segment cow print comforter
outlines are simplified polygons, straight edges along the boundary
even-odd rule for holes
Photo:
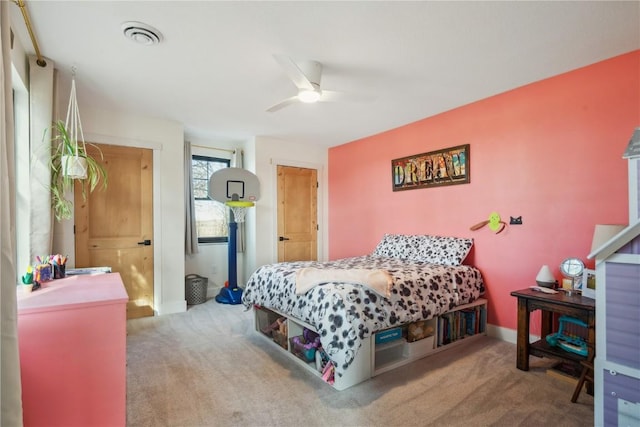
[[[280,263],[262,266],[250,278],[243,292],[242,301],[247,310],[256,305],[276,310],[312,325],[320,335],[322,347],[334,363],[336,375],[341,376],[351,363],[360,347],[362,339],[370,336],[375,332],[419,320],[426,320],[450,310],[459,305],[470,303],[479,297],[484,290],[484,283],[480,272],[477,268],[465,265],[450,266],[408,261],[395,258],[368,255],[322,263],[309,261]],[[305,267],[350,269],[355,268],[382,269],[388,271],[394,279],[391,297],[387,299],[361,285],[344,283],[327,283],[313,288],[303,295],[295,295],[295,271]]]

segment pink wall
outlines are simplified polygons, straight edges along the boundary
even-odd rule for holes
[[[621,157],[635,127],[640,126],[640,50],[529,85],[395,129],[329,149],[329,255],[331,259],[370,253],[384,233],[433,234],[475,238],[474,250],[467,262],[479,266],[485,278],[489,303],[489,323],[511,329],[516,329],[516,301],[509,292],[535,284],[535,277],[542,264],[548,264],[560,280],[559,263],[567,257],[579,257],[592,269],[593,262],[587,260],[595,223],[628,223],[627,163]],[[392,192],[391,159],[463,144],[470,144],[470,184]],[[468,227],[488,218],[493,210],[508,221],[510,216],[522,216],[524,225],[509,226],[500,235],[493,234],[486,228],[473,232]]]

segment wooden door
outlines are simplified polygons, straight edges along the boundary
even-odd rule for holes
[[[100,145],[108,175],[108,185],[106,190],[97,189],[84,200],[80,185],[76,184],[75,191],[75,259],[77,267],[111,266],[113,272],[120,272],[129,298],[127,309],[127,318],[153,316],[153,219],[152,150],[108,145]],[[100,158],[100,154],[94,152],[95,158]]]
[[[317,260],[317,235],[318,231],[317,220],[317,170],[297,167],[293,167],[278,165],[277,170],[277,187],[278,247],[278,262],[305,260]]]

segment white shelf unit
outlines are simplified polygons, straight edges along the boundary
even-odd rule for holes
[[[435,334],[420,340],[412,342],[407,342],[405,338],[382,344],[374,344],[371,361],[372,371],[372,377],[433,354],[465,344],[478,337],[486,335],[486,319],[487,299],[479,299],[471,303],[460,306],[449,312],[427,321],[426,326],[431,326]],[[471,334],[462,334],[455,340],[445,344],[438,345],[438,330],[439,320],[450,313],[460,312],[471,309],[479,308],[481,307],[484,313],[483,316],[477,316],[476,319],[479,325],[477,333]]]
[[[455,309],[438,317],[436,347],[441,348],[459,343],[464,339],[470,339],[477,335],[486,335],[487,300],[483,299],[478,299],[472,303],[459,306]],[[447,327],[443,320],[448,319],[451,331],[448,337],[446,331],[442,331]],[[464,313],[470,313],[466,317]]]
[[[255,329],[260,335],[285,351],[290,358],[320,378],[322,374],[316,368],[315,362],[307,362],[295,355],[290,347],[290,339],[303,334],[303,327],[315,331],[313,327],[305,322],[290,317],[275,310],[264,308],[254,306]],[[348,369],[341,377],[336,377],[333,386],[336,390],[343,390],[356,384],[371,378],[369,356],[371,352],[370,338],[362,339],[362,345]],[[271,324],[280,318],[284,318],[287,323],[287,328],[286,347],[278,344],[275,340],[262,332],[262,328]]]
[[[460,306],[450,312],[456,312],[482,306],[484,316],[477,316],[476,321],[480,322],[477,333],[460,335],[455,341],[442,345],[437,345],[437,330],[439,318],[445,316],[445,314],[427,321],[427,326],[431,326],[434,331],[434,335],[412,342],[407,342],[405,335],[401,338],[389,342],[375,344],[375,334],[371,337],[364,339],[355,359],[341,377],[336,377],[333,387],[339,390],[343,390],[370,378],[425,357],[439,352],[457,347],[486,334],[486,319],[487,299],[478,299],[472,303]],[[304,327],[314,331],[312,326],[304,322],[293,318],[274,310],[254,306],[255,327],[259,334],[282,349],[294,360],[299,364],[320,377],[321,373],[316,368],[315,362],[307,362],[295,355],[290,347],[290,338],[302,335]],[[287,330],[286,345],[278,345],[284,341],[280,338],[276,339],[263,333],[262,329],[266,326],[270,325],[280,318],[287,322]],[[386,331],[380,331],[376,334],[380,334]]]

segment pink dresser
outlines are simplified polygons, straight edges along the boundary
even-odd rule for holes
[[[128,297],[119,273],[75,276],[48,282],[40,289],[31,293],[24,293],[18,289],[18,326],[24,420],[24,426],[124,426],[126,422],[126,305]]]

